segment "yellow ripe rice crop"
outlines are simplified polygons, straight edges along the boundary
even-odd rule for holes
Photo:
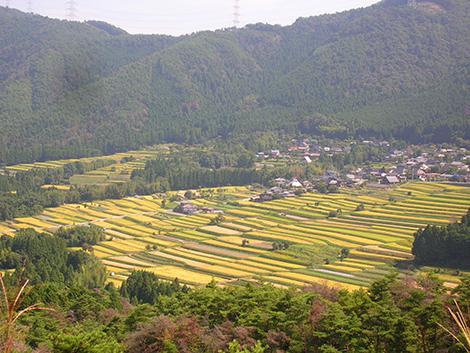
[[[121,229],[122,229],[129,232],[135,232],[136,236],[153,235],[157,235],[159,231],[159,230],[154,228],[151,226],[147,226],[141,225],[137,223],[127,225],[123,225]]]
[[[255,217],[259,215],[259,214],[254,212],[246,211],[242,209],[231,209],[226,211],[227,213],[232,214],[239,216],[246,217]]]
[[[108,248],[104,246],[99,245],[95,245],[94,244],[93,249],[104,253],[107,253],[113,256],[121,255],[125,252],[118,251]]]
[[[337,237],[333,237],[319,234],[315,234],[312,232],[297,232],[297,234],[301,234],[301,236],[292,236],[287,233],[283,233],[288,237],[284,240],[295,239],[302,239],[310,244],[325,244],[327,243],[343,247],[355,248],[361,246],[359,244],[346,241],[342,240]],[[282,231],[280,228],[278,231]],[[298,242],[297,240],[294,242]]]
[[[131,239],[134,238],[130,235],[123,233],[117,231],[112,229],[108,229],[104,232],[108,235],[113,238],[126,240],[127,239]]]
[[[292,286],[292,285],[295,286],[302,287],[306,286],[306,283],[305,282],[297,281],[292,279],[279,277],[275,276],[263,276],[262,279],[267,281],[268,282],[281,283]]]
[[[238,260],[238,263],[243,264],[250,266],[254,268],[261,268],[272,272],[276,272],[283,271],[287,269],[286,267],[283,267],[266,264],[256,260],[259,258],[251,258],[254,260]]]
[[[160,266],[147,269],[147,271],[151,272],[164,279],[171,280],[177,279],[184,283],[187,283],[197,285],[202,285],[207,284],[213,281],[218,282],[223,282],[224,279],[206,274],[188,270],[180,267],[172,266]]]
[[[370,204],[376,204],[380,205],[388,203],[385,200],[380,198],[363,195],[363,196],[354,197],[356,198],[354,200],[359,203]]]
[[[184,231],[179,231],[181,232],[173,232],[168,234],[177,238],[182,238],[186,240],[187,239],[191,240],[195,240],[197,241],[206,239],[208,238],[192,234],[189,233]]]
[[[106,281],[106,284],[113,284],[114,286],[115,287],[119,289],[121,286],[124,280],[119,278],[109,277],[108,277]]]
[[[281,212],[286,210],[286,207],[273,205],[271,203],[267,202],[265,203],[257,203],[252,205],[252,207],[254,207],[271,211]]]
[[[72,221],[67,219],[57,218],[49,216],[48,215],[47,220],[48,222],[54,224],[58,225],[59,226],[68,226],[73,224],[76,223]]]
[[[114,224],[127,227],[127,226],[131,227],[134,226],[138,226],[138,224],[128,219],[124,218],[113,218],[106,221],[109,223]]]
[[[92,223],[93,225],[106,229],[113,229],[119,227],[118,225],[113,224],[103,221],[96,221]]]
[[[252,253],[261,254],[266,252],[263,250],[256,249],[252,248],[242,248],[241,246],[237,246],[229,243],[225,243],[214,239],[210,239],[203,242],[205,244],[207,244],[235,250]]]
[[[118,207],[121,208],[125,209],[129,209],[130,213],[149,212],[155,211],[156,210],[152,207],[147,207],[143,205],[139,205],[133,202],[128,199],[124,199],[120,200],[114,201],[112,203]]]
[[[355,258],[347,258],[343,260],[343,263],[347,263],[346,264],[350,263],[356,265],[364,265],[373,267],[382,266],[386,265],[386,263],[384,262],[368,260]]]
[[[324,265],[322,268],[330,270],[334,270],[348,272],[358,272],[362,271],[362,269],[355,267],[345,265],[337,264],[336,263],[334,264]]]
[[[236,245],[241,245],[245,242],[243,241],[248,241],[247,246],[253,247],[261,249],[272,250],[272,243],[268,242],[250,239],[249,240],[245,238],[237,236],[223,236],[218,238],[218,240]]]
[[[438,206],[433,206],[414,203],[408,202],[398,202],[396,203],[387,207],[406,209],[412,211],[420,210],[424,212],[426,211],[432,213],[436,212],[441,213],[463,213],[465,209],[464,207],[457,209],[447,209],[443,210],[442,207]]]
[[[235,224],[236,223],[225,222],[220,225],[226,228],[231,228],[237,230],[241,232],[247,232],[253,230],[253,228],[241,225]]]
[[[107,258],[108,258],[114,255],[112,255],[108,253],[103,252],[98,250],[94,250],[93,253],[93,255],[100,259]]]
[[[284,261],[281,261],[264,257],[251,257],[245,260],[261,263],[263,263],[280,267],[290,269],[301,269],[306,267],[304,266]]]
[[[255,238],[264,240],[268,241],[277,240],[290,242],[298,244],[302,244],[306,245],[316,243],[314,240],[307,239],[303,237],[291,235],[280,233],[274,233],[274,231],[255,231],[246,234],[250,238]]]
[[[81,218],[88,221],[97,219],[95,217],[85,214],[82,213],[80,208],[71,208],[68,206],[62,206],[52,210],[51,211],[65,215],[67,215],[73,217]]]
[[[343,233],[341,229],[330,228],[332,230],[325,230],[318,228],[317,229],[301,227],[296,227],[296,229],[303,229],[298,232],[304,232],[308,234],[319,235],[335,238],[342,241],[346,241],[362,245],[377,244],[375,245],[382,244],[383,242],[375,240],[368,238],[363,238],[358,236],[350,235]],[[289,226],[282,226],[287,228]]]
[[[399,260],[400,258],[393,256],[379,254],[355,250],[351,250],[350,254],[355,261],[356,257],[363,258],[363,257],[368,258],[370,258],[376,260]]]
[[[106,246],[119,251],[126,252],[139,252],[144,250],[145,249],[145,245],[139,246],[132,243],[128,243],[133,240],[115,240],[111,241],[104,242],[101,244],[106,244]]]
[[[92,209],[89,207],[88,207],[81,208],[80,211],[82,214],[86,214],[95,218],[95,220],[105,219],[113,217],[113,215],[112,214],[108,214],[104,212],[96,210],[97,209]]]
[[[332,287],[337,287],[352,290],[357,290],[361,288],[360,286],[353,285],[335,281],[323,279],[323,278],[311,276],[293,272],[283,272],[279,273],[275,273],[275,275],[281,277],[288,278],[304,282],[307,284],[310,283],[314,283],[323,284]]]
[[[190,216],[186,216],[184,217],[180,217],[172,218],[166,221],[171,223],[174,222],[179,225],[190,228],[195,228],[200,226],[205,225],[209,222],[198,219],[194,219]]]
[[[29,224],[19,223],[12,223],[11,226],[16,229],[19,230],[27,229],[31,228],[36,230],[40,228],[36,227],[35,227]]]
[[[253,275],[253,272],[249,272],[245,270],[244,271],[229,267],[222,266],[216,265],[205,264],[201,265],[198,265],[196,268],[203,271],[217,274],[217,275],[225,277],[232,277],[236,278],[247,277]]]
[[[147,267],[144,267],[136,265],[129,265],[131,264],[122,263],[118,261],[112,261],[108,259],[102,259],[104,260],[100,260],[107,266],[112,266],[112,267],[124,270],[142,270],[146,268]]]
[[[190,225],[196,225],[200,226],[201,225],[205,225],[209,223],[214,217],[208,217],[190,216],[185,216],[187,217],[182,217],[178,218],[179,221],[183,221]]]
[[[45,228],[57,227],[56,226],[56,225],[31,217],[26,217],[22,218],[19,218],[15,219],[16,222],[21,223],[28,224],[34,227]]]
[[[163,250],[167,253],[175,254],[176,253],[184,254],[189,258],[194,255],[196,259],[196,257],[203,257],[206,259],[214,259],[218,260],[227,261],[227,258],[225,257],[198,251],[182,247],[179,247],[175,248],[171,248]]]
[[[141,242],[146,242],[152,244],[168,247],[179,245],[178,243],[172,242],[167,240],[159,239],[155,237],[145,237],[143,238],[139,238],[143,241]]]
[[[116,207],[106,206],[101,207],[100,205],[100,209],[104,210],[102,211],[104,212],[111,215],[112,216],[125,216],[130,214],[130,212],[126,210],[121,209]]]
[[[135,239],[131,239],[122,241],[119,242],[123,242],[126,244],[130,246],[133,246],[140,249],[141,251],[145,250],[148,244],[149,243],[143,242],[141,238],[133,238]]]
[[[169,219],[171,220],[166,220],[165,223],[169,228],[170,226],[172,230],[187,229],[193,229],[198,227],[196,226],[190,226],[187,224],[183,222],[180,222],[174,219]]]
[[[127,274],[131,271],[130,270],[121,268],[120,267],[110,266],[105,266],[106,270],[110,273],[118,273],[122,275],[123,274]]]
[[[363,215],[370,216],[378,218],[382,217],[386,218],[390,218],[405,219],[417,222],[421,222],[426,225],[426,222],[435,223],[448,223],[448,221],[432,218],[418,217],[402,215],[397,215],[384,212],[378,212],[362,211],[361,214]]]
[[[404,251],[397,250],[393,250],[378,246],[367,246],[363,248],[364,251],[368,251],[380,253],[384,253],[386,255],[395,256],[401,258],[411,258],[412,256],[408,250]]]
[[[152,211],[156,211],[160,209],[161,209],[161,203],[159,202],[155,202],[139,198],[131,198],[133,199],[129,199],[136,204],[151,210]]]
[[[213,225],[214,226],[209,226],[201,227],[200,230],[205,230],[211,232],[209,233],[213,233],[221,235],[240,235],[241,233],[237,231],[231,229]]]
[[[278,223],[264,219],[261,217],[258,218],[252,218],[244,219],[243,221],[248,224],[250,224],[254,226],[256,225],[264,227],[277,227],[278,225]]]
[[[199,267],[203,265],[201,262],[186,258],[179,256],[174,255],[170,253],[172,249],[165,249],[165,251],[151,251],[153,252],[149,253],[158,258],[170,260],[172,260],[191,267]]]
[[[65,191],[72,189],[70,185],[46,185],[48,184],[40,186],[43,189],[55,189]]]
[[[3,234],[7,233],[14,232],[14,229],[11,228],[5,225],[0,224],[0,233]]]
[[[134,214],[136,215],[131,215],[127,217],[129,219],[133,221],[135,221],[143,223],[157,224],[160,222],[158,219],[148,216],[150,215],[146,215]]]
[[[150,267],[154,266],[154,264],[133,258],[129,256],[117,256],[109,259],[107,260],[121,263],[128,264],[133,266]]]
[[[215,267],[216,272],[222,275],[233,275],[240,271],[238,274],[242,276],[246,276],[250,273],[267,273],[268,271],[256,267],[248,266],[250,265],[241,264],[236,261],[230,261],[217,259],[212,257],[208,257],[201,255],[189,254],[183,251],[176,249],[167,249],[166,252],[170,253],[177,256],[189,257],[194,260],[200,261],[202,263],[207,263],[213,266],[209,268],[206,266],[193,266],[199,269],[208,269],[213,272]]]

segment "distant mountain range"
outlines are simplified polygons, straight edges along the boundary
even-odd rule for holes
[[[106,23],[95,21],[80,23],[56,20],[0,7],[0,162],[8,163],[50,158],[61,158],[128,149],[166,141],[194,143],[213,137],[272,130],[338,136],[358,136],[395,137],[413,142],[448,141],[458,138],[470,139],[470,0],[439,0],[425,1],[387,0],[367,8],[335,14],[300,19],[286,27],[257,24],[240,29],[230,29],[176,37],[153,35],[133,35]]]

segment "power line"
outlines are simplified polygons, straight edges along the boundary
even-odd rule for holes
[[[77,15],[77,11],[76,2],[75,0],[67,0],[66,3],[66,9],[67,13],[66,16],[69,20],[73,20],[76,19]]]
[[[234,9],[233,18],[233,25],[234,27],[238,27],[240,24],[240,0],[234,0],[234,4],[233,9]]]

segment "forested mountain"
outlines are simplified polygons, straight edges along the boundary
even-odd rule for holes
[[[246,133],[255,130],[274,130],[335,135],[392,136],[414,142],[427,141],[447,141],[457,137],[469,139],[470,92],[470,2],[466,0],[439,0],[425,1],[385,0],[371,7],[336,14],[300,19],[288,27],[257,24],[243,28],[199,33],[182,37],[130,35],[116,27],[97,21],[82,23],[54,20],[0,7],[0,162],[8,163],[50,158],[61,158],[96,153],[106,153],[167,141],[193,143],[212,137]]]

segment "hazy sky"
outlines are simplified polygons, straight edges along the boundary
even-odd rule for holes
[[[87,20],[92,19],[105,21],[118,26],[132,33],[183,34],[201,30],[231,27],[233,22],[233,7],[235,0],[73,0],[76,5],[76,20]],[[259,22],[284,25],[293,23],[298,17],[337,12],[353,8],[369,6],[379,0],[239,0],[240,5],[241,25]],[[0,5],[5,5],[25,11],[29,9],[36,13],[55,18],[67,18],[67,4],[71,0],[0,0]]]

